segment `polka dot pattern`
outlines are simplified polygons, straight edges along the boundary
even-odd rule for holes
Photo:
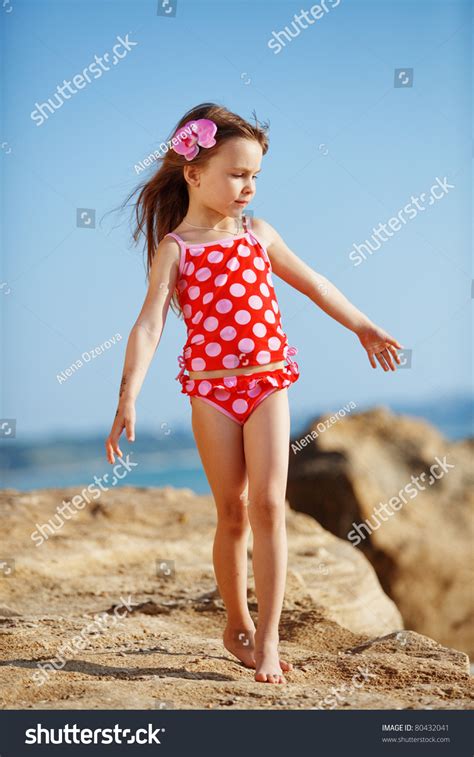
[[[251,295],[249,298],[249,304],[252,309],[257,310],[261,309],[263,307],[263,303],[261,298],[257,295]]]
[[[196,279],[197,279],[201,282],[206,281],[212,275],[210,269],[206,267],[204,267],[196,271]]]
[[[234,340],[237,334],[237,333],[236,329],[232,326],[226,326],[220,331],[220,335],[223,340],[228,341]]]
[[[211,342],[205,346],[205,350],[207,355],[213,357],[218,355],[222,352],[222,348],[220,344],[216,342]]]
[[[233,305],[231,301],[227,299],[220,299],[216,304],[216,309],[219,313],[224,314],[229,312],[233,307]]]
[[[287,366],[271,371],[264,371],[248,375],[241,374],[236,376],[216,377],[183,382],[182,393],[191,397],[197,397],[231,418],[242,426],[249,418],[254,410],[268,397],[275,392],[286,388],[299,379],[299,371],[293,364],[293,369]]]
[[[202,244],[185,245],[185,256],[177,286],[177,292],[188,334],[182,353],[183,361],[180,365],[188,371],[213,371],[265,365],[286,359],[285,349],[288,345],[288,340],[283,328],[272,277],[271,264],[261,245],[251,232],[247,231],[238,237]],[[231,411],[245,413],[249,410],[244,408],[243,398],[236,398],[236,408]]]

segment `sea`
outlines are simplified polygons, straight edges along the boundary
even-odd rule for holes
[[[209,494],[210,490],[190,428],[185,426],[158,434],[151,431],[137,432],[135,442],[130,443],[122,436],[120,445],[125,457],[129,456],[129,469],[119,467],[117,476],[113,476],[113,467],[106,461],[104,443],[108,431],[79,437],[65,434],[56,434],[28,439],[11,437],[0,438],[0,488],[27,491],[48,488],[78,487],[78,491],[100,479],[103,485],[122,486],[188,488],[198,494]],[[452,397],[429,403],[380,405],[397,414],[409,415],[427,420],[449,440],[454,441],[473,436],[473,397]],[[291,438],[296,439],[308,432],[311,423],[328,410],[321,410],[320,414],[313,412],[309,413],[292,414]],[[365,410],[359,407],[357,413]]]

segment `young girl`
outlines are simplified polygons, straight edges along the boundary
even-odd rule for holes
[[[292,670],[292,664],[278,657],[279,623],[284,595],[287,566],[287,543],[285,523],[285,499],[289,458],[290,423],[287,390],[299,377],[299,365],[290,357],[298,351],[287,342],[271,274],[277,275],[358,336],[373,368],[379,363],[384,371],[395,370],[400,344],[350,303],[330,281],[312,269],[289,249],[276,230],[266,220],[246,217],[244,210],[254,197],[262,158],[268,150],[267,126],[255,126],[225,108],[207,102],[188,111],[179,122],[157,173],[142,187],[136,205],[135,242],[142,232],[146,235],[149,288],[142,308],[129,336],[116,416],[105,446],[109,463],[115,463],[114,453],[123,456],[118,441],[124,428],[129,441],[135,440],[135,403],[164,328],[169,306],[184,317],[188,335],[179,359],[181,392],[190,398],[194,437],[217,508],[217,526],[212,550],[216,580],[228,614],[223,645],[246,666],[254,668],[256,682],[286,683],[283,673]],[[253,536],[253,568],[258,607],[258,625],[256,629],[247,605],[247,542],[251,527]]]

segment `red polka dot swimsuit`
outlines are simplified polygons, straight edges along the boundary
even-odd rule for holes
[[[181,369],[176,379],[182,383],[182,393],[203,399],[242,425],[261,401],[272,392],[288,386],[299,378],[299,367],[290,357],[298,352],[296,347],[289,347],[287,337],[282,327],[280,312],[273,284],[271,264],[267,251],[249,227],[248,219],[244,216],[243,220],[245,232],[239,236],[201,244],[188,244],[175,233],[168,233],[180,244],[180,259],[177,286],[178,298],[187,329],[187,339],[178,361]],[[286,359],[289,364],[279,369],[209,378],[193,379],[184,371],[211,371],[259,367]]]

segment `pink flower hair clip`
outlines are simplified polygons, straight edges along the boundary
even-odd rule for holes
[[[199,147],[210,148],[216,144],[214,137],[217,130],[217,125],[212,120],[206,119],[196,119],[188,122],[183,126],[178,129],[172,139],[172,149],[177,153],[184,156],[188,161],[192,160],[199,152]]]

